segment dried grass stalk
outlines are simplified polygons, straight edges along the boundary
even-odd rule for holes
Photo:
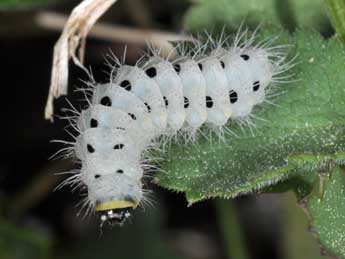
[[[45,109],[45,118],[53,121],[53,113],[54,115],[53,103],[54,99],[67,94],[68,86],[68,67],[69,59],[72,58],[74,63],[82,67],[85,49],[86,38],[88,33],[98,18],[104,14],[117,0],[84,0],[77,6],[73,10],[66,24],[60,37],[54,46],[53,63],[50,88]],[[75,54],[79,46],[78,56]]]

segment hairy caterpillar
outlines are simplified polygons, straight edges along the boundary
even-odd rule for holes
[[[225,39],[214,41],[209,37],[205,44],[197,44],[190,51],[181,51],[180,56],[172,61],[159,57],[159,50],[155,50],[134,66],[125,65],[115,58],[116,65],[112,67],[109,83],[97,85],[93,80],[89,83],[91,94],[88,108],[77,114],[71,124],[80,134],[67,150],[72,152],[81,163],[80,170],[64,181],[61,185],[70,184],[76,187],[83,186],[87,187],[87,195],[82,205],[87,208],[87,213],[96,210],[100,215],[101,222],[122,223],[130,216],[130,211],[145,201],[145,191],[141,185],[145,170],[150,167],[144,157],[145,151],[156,145],[161,138],[175,136],[179,131],[192,139],[203,125],[219,132],[228,127],[229,120],[249,121],[253,107],[267,100],[268,86],[283,82],[287,77],[279,76],[294,65],[292,61],[286,62],[286,46],[272,46],[271,40],[255,43],[255,33],[249,37],[245,31],[236,35],[232,45],[228,45]]]

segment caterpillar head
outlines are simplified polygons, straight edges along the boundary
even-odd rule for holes
[[[113,157],[111,156],[106,158],[100,155],[96,155],[84,161],[81,171],[82,175],[81,180],[86,185],[88,192],[88,197],[89,201],[99,215],[102,223],[109,222],[111,225],[116,224],[121,224],[130,216],[130,212],[138,206],[142,198],[142,185],[140,179],[143,173],[139,165],[136,165],[124,157]]]
[[[92,128],[87,130],[77,139],[76,146],[76,155],[82,161],[81,174],[81,181],[87,187],[88,195],[88,200],[92,207],[99,213],[102,223],[107,222],[111,224],[122,224],[124,220],[130,216],[130,211],[138,206],[142,198],[142,186],[141,179],[143,175],[143,171],[140,165],[137,152],[131,139],[120,130],[113,130],[97,128]]]

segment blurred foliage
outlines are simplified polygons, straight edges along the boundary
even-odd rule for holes
[[[0,0],[0,10],[8,10],[15,9],[13,10],[24,9],[30,9],[38,7],[47,5],[55,0]]]
[[[345,12],[345,1],[343,0],[325,0],[326,5],[333,25],[336,31],[336,36],[340,38],[344,45],[345,43],[345,20],[344,16]]]
[[[286,2],[290,1],[291,8],[291,12],[295,18],[296,22],[295,25],[299,28],[311,28],[322,33],[325,32],[332,31],[330,22],[328,18],[325,5],[323,0],[276,0],[276,5],[279,5],[279,2]],[[281,8],[280,14],[284,12],[284,8]]]
[[[155,208],[152,208],[144,213],[140,211],[135,217],[134,215],[132,224],[129,222],[122,227],[108,228],[106,225],[103,230],[98,228],[93,231],[88,233],[74,248],[72,252],[70,248],[66,252],[59,255],[58,258],[69,259],[83,259],[106,258],[144,258],[157,259],[162,258],[162,254],[167,259],[183,259],[184,257],[180,256],[173,252],[171,248],[167,245],[166,240],[162,239],[160,231],[161,227],[161,219],[162,215],[158,207]],[[99,242],[95,242],[95,237],[98,237]]]
[[[275,24],[279,24],[279,17],[275,9],[273,0],[263,0],[259,1],[253,0],[244,1],[240,0],[220,0],[216,1],[208,0],[201,0],[188,11],[185,17],[185,27],[194,32],[199,32],[204,30],[211,31],[216,30],[225,26],[228,30],[237,31],[240,25],[244,22],[247,26],[254,27],[258,26],[259,23],[268,19]]]
[[[291,31],[299,27],[308,28],[312,28],[322,32],[326,31],[330,29],[330,23],[327,17],[323,0],[249,0],[245,1],[239,0],[220,0],[216,1],[208,0],[202,0],[192,7],[187,14],[185,20],[186,27],[193,31],[203,30],[206,29],[210,31],[221,28],[225,25],[229,29],[233,31],[237,31],[240,25],[243,23],[252,28],[256,28],[260,23],[269,23],[282,26]]]
[[[320,247],[317,240],[313,236],[310,231],[308,218],[307,218],[305,213],[301,210],[296,210],[296,198],[293,192],[287,192],[282,195],[281,201],[284,206],[283,209],[282,222],[284,223],[283,230],[284,228],[283,235],[284,242],[283,252],[286,256],[283,258],[294,259],[325,259],[328,258],[320,254]]]
[[[220,199],[215,202],[218,217],[219,229],[224,233],[222,233],[227,252],[229,258],[244,259],[250,259],[249,252],[246,246],[245,240],[239,219],[238,214],[237,216],[238,211],[236,210],[235,203],[231,200]]]
[[[51,256],[52,241],[49,235],[48,235],[42,231],[25,228],[16,226],[8,222],[3,219],[0,219],[0,253],[1,259],[45,259]]]

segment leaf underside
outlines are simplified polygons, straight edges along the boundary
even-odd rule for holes
[[[344,168],[336,166],[328,171],[326,171],[321,174],[319,184],[316,185],[312,193],[306,199],[306,206],[304,207],[309,217],[311,224],[311,231],[314,232],[322,246],[327,252],[340,258],[344,258],[345,252],[345,194],[345,173]]]

